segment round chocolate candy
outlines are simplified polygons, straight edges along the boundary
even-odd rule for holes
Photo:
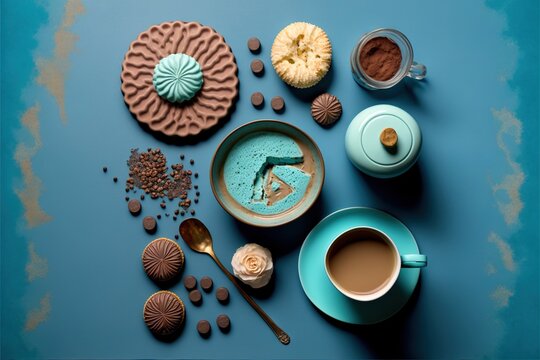
[[[328,93],[324,93],[316,98],[312,103],[311,108],[311,114],[314,120],[319,124],[323,126],[329,126],[333,124],[341,117],[342,111],[342,106],[339,100],[335,96]]]
[[[211,331],[211,327],[210,323],[206,320],[200,320],[197,325],[197,330],[200,335],[205,338],[209,336],[210,336]]]
[[[184,278],[184,284],[185,288],[189,291],[194,290],[197,286],[197,281],[195,277],[191,275],[189,275]]]
[[[249,39],[247,44],[249,49],[252,53],[256,53],[260,52],[261,46],[260,40],[258,38],[254,37],[253,37]]]
[[[220,314],[216,319],[216,323],[218,327],[221,331],[226,332],[230,329],[230,319],[227,315],[223,314]]]
[[[271,106],[274,111],[278,113],[282,112],[283,111],[285,107],[285,103],[283,98],[279,96],[276,96],[272,98],[271,102]]]
[[[142,207],[140,202],[136,199],[133,199],[128,202],[128,209],[130,213],[134,216],[136,216],[140,214],[141,210]]]
[[[224,287],[219,287],[216,291],[216,297],[219,302],[223,304],[227,303],[229,300],[229,291]]]
[[[260,92],[254,92],[251,96],[251,101],[252,105],[256,108],[262,108],[264,104],[264,97],[262,93]]]
[[[200,291],[196,289],[189,292],[189,298],[191,302],[195,305],[200,305],[202,302],[202,295]]]
[[[147,275],[155,282],[161,283],[169,281],[177,277],[183,269],[185,257],[183,252],[179,245],[172,240],[165,238],[158,238],[149,243],[145,248],[142,255],[142,259],[143,267]]]
[[[206,292],[210,292],[213,286],[213,282],[211,278],[207,276],[205,276],[200,279],[200,284],[202,289]]]
[[[175,294],[169,291],[159,291],[150,296],[144,305],[143,316],[145,322],[150,331],[157,336],[169,336],[179,332],[185,320],[185,306],[181,299]]]
[[[261,59],[256,59],[252,61],[250,66],[252,71],[254,75],[258,76],[262,76],[264,73],[264,64]]]
[[[150,216],[146,216],[143,220],[143,226],[145,230],[149,233],[155,233],[157,229],[157,223],[154,217]]]

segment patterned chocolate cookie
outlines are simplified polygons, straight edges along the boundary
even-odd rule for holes
[[[121,88],[124,95],[124,100],[137,120],[145,124],[152,130],[171,136],[176,135],[182,137],[198,134],[202,131],[215,125],[226,116],[234,104],[238,94],[238,86],[237,67],[233,53],[221,35],[211,28],[195,22],[174,21],[156,25],[141,33],[131,45],[123,60],[121,77],[122,83]],[[203,74],[202,88],[190,100],[181,103],[171,102],[158,95],[153,83],[154,67],[166,56],[181,53],[191,56],[198,62]]]
[[[184,264],[184,254],[179,245],[175,242],[169,239],[163,238],[159,238],[149,243],[143,251],[142,258],[143,267],[148,276],[155,282],[161,283],[169,281],[177,277],[183,268]]]
[[[169,336],[179,332],[184,322],[185,316],[185,306],[181,299],[175,294],[169,291],[158,291],[148,298],[144,306],[143,315],[145,323],[152,333],[153,333],[157,336]]]
[[[311,109],[311,113],[314,120],[318,123],[323,126],[330,126],[336,122],[341,116],[342,112],[342,106],[339,100],[335,96],[328,93],[324,93],[316,98],[312,103]]]

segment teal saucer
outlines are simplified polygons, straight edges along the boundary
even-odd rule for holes
[[[333,318],[346,323],[355,324],[372,324],[380,322],[389,318],[396,313],[406,304],[413,292],[419,279],[420,269],[416,268],[402,268],[396,283],[388,293],[379,299],[369,302],[362,302],[353,300],[345,296],[334,287],[327,276],[324,265],[326,251],[333,239],[346,230],[352,227],[367,226],[378,228],[392,238],[401,254],[418,254],[419,250],[413,235],[405,225],[394,217],[382,211],[369,208],[356,207],[339,210],[329,215],[316,225],[308,235],[301,248],[298,262],[299,276],[304,292],[310,300],[320,311]]]

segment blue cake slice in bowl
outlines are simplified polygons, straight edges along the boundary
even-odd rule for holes
[[[299,217],[311,207],[321,192],[324,179],[324,162],[321,152],[313,140],[301,130],[287,123],[275,120],[257,120],[239,127],[226,136],[217,149],[212,160],[210,175],[212,190],[219,203],[227,212],[240,221],[254,226],[269,227],[285,224]]]

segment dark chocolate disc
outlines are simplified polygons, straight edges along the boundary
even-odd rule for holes
[[[280,96],[276,96],[271,99],[271,106],[274,111],[278,113],[280,113],[284,110],[285,106],[285,104],[284,99]]]
[[[253,38],[248,39],[248,47],[249,49],[252,53],[256,53],[260,52],[261,44],[259,39],[255,37],[251,37]]]
[[[216,319],[216,323],[219,329],[225,332],[229,330],[230,326],[230,319],[227,315],[223,314],[220,314]]]
[[[229,291],[224,287],[219,287],[216,291],[216,297],[219,302],[224,304],[228,302],[229,300]]]
[[[189,275],[184,278],[184,284],[185,288],[189,291],[194,290],[197,286],[197,281],[195,277],[191,275]]]
[[[142,259],[143,267],[148,276],[153,280],[159,283],[170,281],[179,275],[184,265],[184,254],[179,245],[175,242],[169,239],[163,238],[158,238],[147,245],[143,252]]]
[[[202,302],[202,295],[200,291],[196,289],[189,292],[189,298],[191,302],[195,305],[200,305]]]
[[[178,333],[182,326],[185,318],[185,307],[181,299],[176,295],[169,291],[159,291],[149,297],[144,306],[143,315],[145,323],[152,333],[158,336],[169,336]]]
[[[133,199],[128,202],[128,210],[129,210],[131,214],[135,216],[140,214],[141,210],[141,204],[137,199]]]
[[[211,331],[211,327],[210,323],[206,320],[200,320],[197,325],[197,330],[202,337],[207,337],[209,336]]]
[[[205,292],[209,292],[212,288],[213,286],[213,282],[211,278],[207,276],[205,276],[200,279],[200,283],[201,287]]]
[[[157,223],[154,217],[150,216],[145,216],[147,217],[143,218],[143,226],[145,230],[149,233],[155,233],[157,228]]]

